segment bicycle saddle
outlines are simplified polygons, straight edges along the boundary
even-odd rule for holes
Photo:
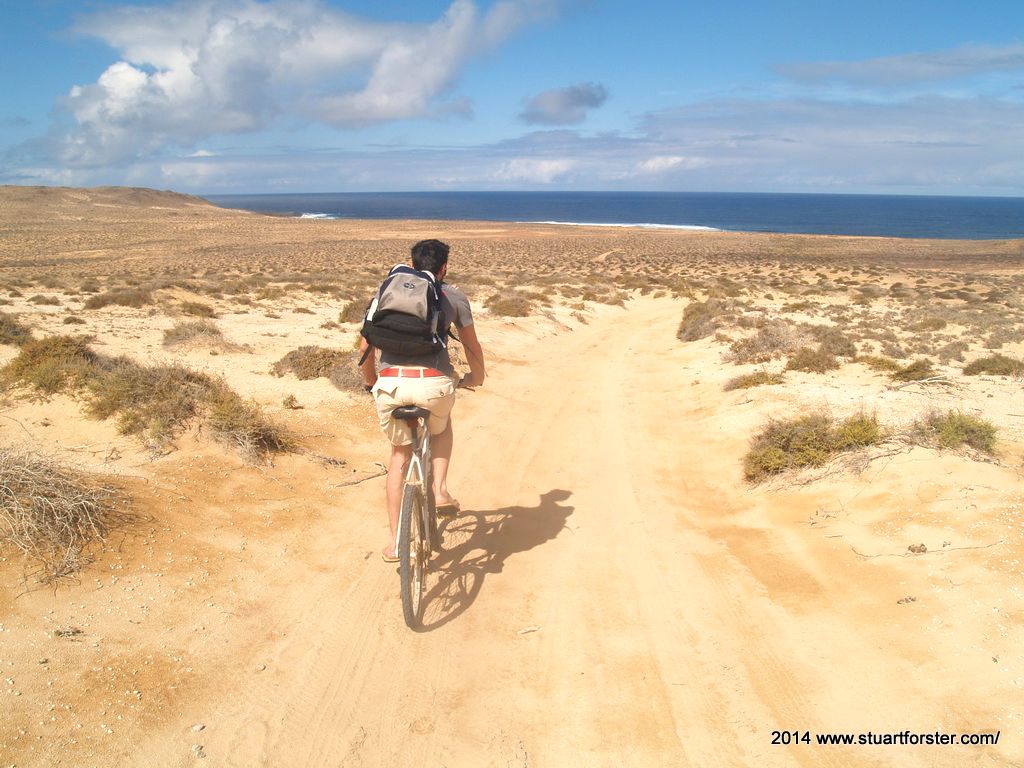
[[[427,419],[430,415],[430,410],[417,406],[404,406],[396,408],[392,412],[394,418],[407,421],[413,421],[422,418]]]

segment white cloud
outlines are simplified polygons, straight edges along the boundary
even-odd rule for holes
[[[558,0],[504,0],[482,14],[472,0],[454,0],[440,20],[426,24],[378,23],[343,13],[318,0],[181,0],[170,6],[127,6],[94,14],[79,25],[81,32],[101,39],[119,52],[120,58],[94,83],[74,87],[58,103],[71,121],[52,135],[53,152],[62,164],[74,167],[93,167],[139,159],[172,145],[187,147],[205,136],[260,130],[282,114],[320,120],[341,127],[424,116],[465,115],[471,110],[465,99],[447,97],[469,59],[501,43],[520,28],[554,11]]]
[[[574,163],[567,159],[514,158],[502,164],[494,175],[497,180],[505,181],[524,182],[530,184],[550,184],[564,177],[573,167]]]
[[[704,167],[711,163],[706,158],[686,157],[678,155],[659,155],[642,160],[637,164],[636,171],[642,174],[661,174],[676,169],[690,169]]]
[[[607,90],[603,85],[595,83],[582,83],[559,89],[547,90],[531,98],[520,116],[526,123],[549,125],[571,125],[583,122],[587,115],[587,111],[601,106],[607,98]]]
[[[840,81],[863,85],[889,86],[940,81],[995,72],[1024,71],[1024,43],[1015,43],[1002,46],[980,45],[968,45],[949,50],[921,53],[913,53],[855,61],[835,61],[795,63],[777,66],[777,71],[795,80],[808,83]]]

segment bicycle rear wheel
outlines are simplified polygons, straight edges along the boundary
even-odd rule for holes
[[[401,587],[401,597],[405,622],[411,629],[419,626],[422,613],[422,598],[426,560],[430,557],[423,527],[423,494],[417,486],[405,485],[399,525],[399,564]]]

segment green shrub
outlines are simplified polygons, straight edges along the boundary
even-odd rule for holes
[[[803,347],[792,356],[787,363],[786,370],[792,370],[819,373],[824,373],[830,370],[838,369],[840,365],[836,357],[824,351],[820,347],[816,349],[808,347]]]
[[[765,371],[758,371],[750,374],[738,376],[727,381],[724,386],[725,391],[750,388],[763,385],[771,385],[783,383],[784,378],[782,373],[769,373]]]
[[[1024,374],[1024,362],[1001,354],[997,354],[975,360],[963,368],[963,374],[968,375],[975,375],[984,374],[1008,376],[1012,376]]]
[[[789,420],[772,420],[756,435],[744,460],[744,476],[749,481],[756,482],[770,475],[793,469],[821,466],[838,453],[878,443],[884,438],[884,432],[873,415],[857,414],[836,425],[830,416],[819,412]]]
[[[993,453],[997,429],[990,421],[958,411],[951,410],[944,413],[931,411],[923,421],[916,424],[916,433],[938,447],[951,449],[966,445],[989,454]]]

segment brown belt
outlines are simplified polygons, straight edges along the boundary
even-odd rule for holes
[[[447,375],[435,369],[431,368],[391,367],[393,368],[385,368],[380,371],[378,375],[382,377],[407,377],[412,378],[435,377]]]

